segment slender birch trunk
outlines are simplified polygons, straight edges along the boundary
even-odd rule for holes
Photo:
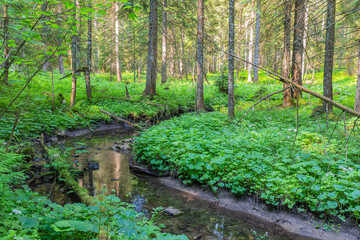
[[[228,55],[228,60],[229,64],[228,71],[228,116],[231,117],[235,117],[234,106],[234,59],[233,55],[235,54],[234,47],[234,38],[235,32],[234,27],[235,29],[234,22],[234,7],[234,0],[229,0],[229,52],[231,55]]]
[[[86,92],[87,94],[88,101],[92,101],[91,81],[90,76],[91,72],[92,58],[92,15],[91,11],[89,11],[88,16],[88,36],[87,57],[87,65],[85,73]],[[92,9],[92,5],[91,1],[93,0],[88,0],[88,9]]]
[[[120,59],[119,54],[120,56],[119,43],[119,26],[120,28],[119,19],[119,4],[118,0],[116,0],[115,3],[115,53],[116,71],[117,81],[120,82],[122,81],[122,77],[120,63]]]
[[[248,60],[249,62],[253,62],[253,55],[254,37],[254,23],[253,25],[254,19],[254,0],[252,0],[252,1],[251,19],[250,22],[252,22],[252,23],[250,27],[250,36],[249,49]],[[252,65],[249,64],[248,69],[248,79],[247,81],[248,83],[252,83],[253,82],[252,75]]]
[[[356,90],[355,105],[354,110],[360,112],[360,41],[358,42],[359,44],[358,56],[357,71],[357,86]]]
[[[254,58],[254,64],[258,65],[259,63],[259,56],[260,32],[260,16],[261,0],[257,0],[257,7],[256,18],[255,35],[255,39]],[[259,69],[255,66],[253,66],[253,81],[254,83],[258,83],[259,82],[259,78],[258,73],[259,75]]]
[[[197,34],[197,112],[204,111],[205,109],[203,91],[203,77],[204,79],[203,72],[204,74],[203,65],[203,49],[204,27],[204,0],[198,0],[198,13]]]
[[[282,75],[287,78],[290,79],[290,60],[291,42],[290,44],[291,38],[291,18],[292,0],[285,0],[284,11],[284,51],[283,58],[282,71]],[[287,107],[292,105],[291,98],[291,94],[290,89],[288,84],[284,83],[283,86],[284,89],[289,88],[283,92],[283,106]]]

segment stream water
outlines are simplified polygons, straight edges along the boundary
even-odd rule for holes
[[[161,206],[165,208],[171,206],[185,213],[177,216],[163,216],[159,221],[167,227],[162,230],[174,234],[186,234],[189,239],[281,239],[293,239],[275,232],[271,229],[261,229],[258,224],[238,216],[233,212],[226,211],[215,207],[207,202],[197,199],[192,196],[180,191],[176,190],[148,181],[147,178],[133,175],[129,170],[129,164],[130,152],[119,153],[111,149],[115,142],[119,142],[124,139],[128,139],[132,135],[119,135],[114,132],[105,135],[91,136],[68,139],[60,145],[68,147],[83,145],[86,152],[72,155],[75,163],[80,163],[83,167],[87,167],[89,162],[99,162],[99,170],[85,171],[84,177],[79,180],[79,184],[87,188],[92,195],[96,196],[101,193],[104,185],[109,192],[115,193],[121,200],[134,204],[136,210],[150,216],[153,209]]]

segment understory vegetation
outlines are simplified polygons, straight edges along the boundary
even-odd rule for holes
[[[237,118],[232,120],[227,117],[225,108],[220,107],[218,112],[198,114],[193,113],[174,118],[152,127],[136,139],[135,146],[136,159],[147,164],[159,171],[171,170],[177,173],[184,183],[199,183],[209,187],[215,192],[225,188],[237,195],[247,193],[263,200],[267,203],[282,208],[294,209],[300,212],[309,210],[328,220],[335,216],[345,221],[348,218],[353,218],[357,225],[360,215],[360,195],[359,186],[360,166],[359,162],[360,152],[358,147],[359,139],[359,126],[353,122],[357,119],[347,116],[344,121],[344,114],[337,110],[328,116],[316,113],[317,101],[304,95],[300,103],[298,125],[297,130],[297,108],[283,109],[274,107],[281,104],[281,95],[272,97],[269,103],[264,102],[244,118],[244,111],[260,98],[259,93],[268,87],[274,92],[278,86],[262,84],[244,87],[243,85],[237,87]],[[337,96],[337,101],[351,108],[355,85],[350,82],[351,78],[342,78],[339,73],[334,90],[342,93]],[[312,84],[311,89],[319,91],[319,86]]]
[[[360,211],[359,177],[360,173],[358,141],[358,127],[353,128],[353,118],[347,117],[347,146],[345,140],[341,115],[339,124],[336,120],[339,114],[337,110],[326,119],[325,115],[318,115],[313,111],[320,102],[304,95],[299,112],[299,130],[293,147],[293,140],[296,134],[296,108],[281,109],[282,94],[273,96],[259,105],[242,120],[243,114],[252,104],[268,94],[283,87],[261,71],[260,84],[237,83],[235,94],[237,118],[231,121],[224,113],[227,109],[227,95],[223,93],[216,82],[225,77],[220,74],[208,74],[210,85],[205,84],[205,104],[211,112],[198,115],[191,113],[165,121],[150,128],[137,138],[134,146],[137,159],[149,164],[155,169],[162,171],[169,169],[177,172],[184,183],[198,183],[208,186],[215,192],[225,188],[237,195],[252,194],[270,204],[280,207],[295,208],[299,211],[310,210],[327,216],[349,217],[358,220]],[[155,221],[146,219],[134,211],[133,207],[123,203],[115,196],[101,197],[95,206],[76,204],[59,205],[33,192],[25,185],[27,164],[23,161],[26,147],[31,146],[31,139],[42,133],[52,134],[61,129],[94,127],[101,122],[112,122],[109,116],[101,113],[100,108],[119,117],[137,122],[156,121],[195,109],[195,87],[191,80],[179,82],[174,80],[158,88],[158,95],[151,99],[142,96],[143,83],[133,84],[129,78],[127,86],[131,99],[126,98],[125,83],[111,82],[108,76],[98,75],[94,82],[94,99],[91,104],[86,99],[85,91],[78,91],[78,102],[72,109],[58,99],[60,94],[69,102],[69,79],[57,80],[54,86],[55,105],[52,111],[51,86],[51,77],[43,75],[37,78],[0,121],[1,126],[0,133],[1,208],[0,215],[3,220],[0,229],[6,240],[18,237],[25,239],[54,239],[70,235],[80,239],[104,236],[116,236],[120,239],[137,239],[145,237],[157,239],[185,239],[186,237],[163,234]],[[336,100],[347,106],[353,105],[355,82],[340,71],[336,76],[335,89],[341,93]],[[10,81],[11,87],[1,88],[0,102],[2,110],[21,87],[21,82]],[[321,73],[317,73],[310,88],[318,91]],[[83,89],[81,81],[78,89]]]

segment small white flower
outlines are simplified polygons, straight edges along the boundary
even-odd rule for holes
[[[14,209],[13,208],[12,213],[16,214],[20,214],[18,215],[22,214],[22,212],[18,210]]]

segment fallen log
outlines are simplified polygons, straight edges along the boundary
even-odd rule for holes
[[[102,109],[100,109],[100,111],[106,114],[115,119],[123,122],[128,124],[129,125],[134,126],[134,124],[124,119],[118,117]]]
[[[242,61],[252,65],[267,72],[268,73],[278,78],[276,80],[289,84],[294,87],[311,95],[335,106],[342,110],[351,114],[355,116],[360,117],[360,112],[355,111],[337,102],[318,93],[304,87],[281,75],[270,71],[258,65],[244,59],[228,52],[220,49],[217,50],[221,51]]]
[[[81,202],[89,206],[90,205],[96,205],[95,199],[91,196],[89,195],[87,190],[86,189],[81,187],[74,179],[67,168],[62,166],[64,164],[56,164],[58,165],[54,165],[54,166],[56,170],[59,174],[60,178],[62,178],[67,185],[73,190],[76,195],[80,198]],[[49,149],[47,147],[44,142],[44,134],[41,134],[40,143],[43,148],[46,152],[47,153],[49,153]],[[65,161],[58,157],[52,156],[55,157],[54,161]]]

